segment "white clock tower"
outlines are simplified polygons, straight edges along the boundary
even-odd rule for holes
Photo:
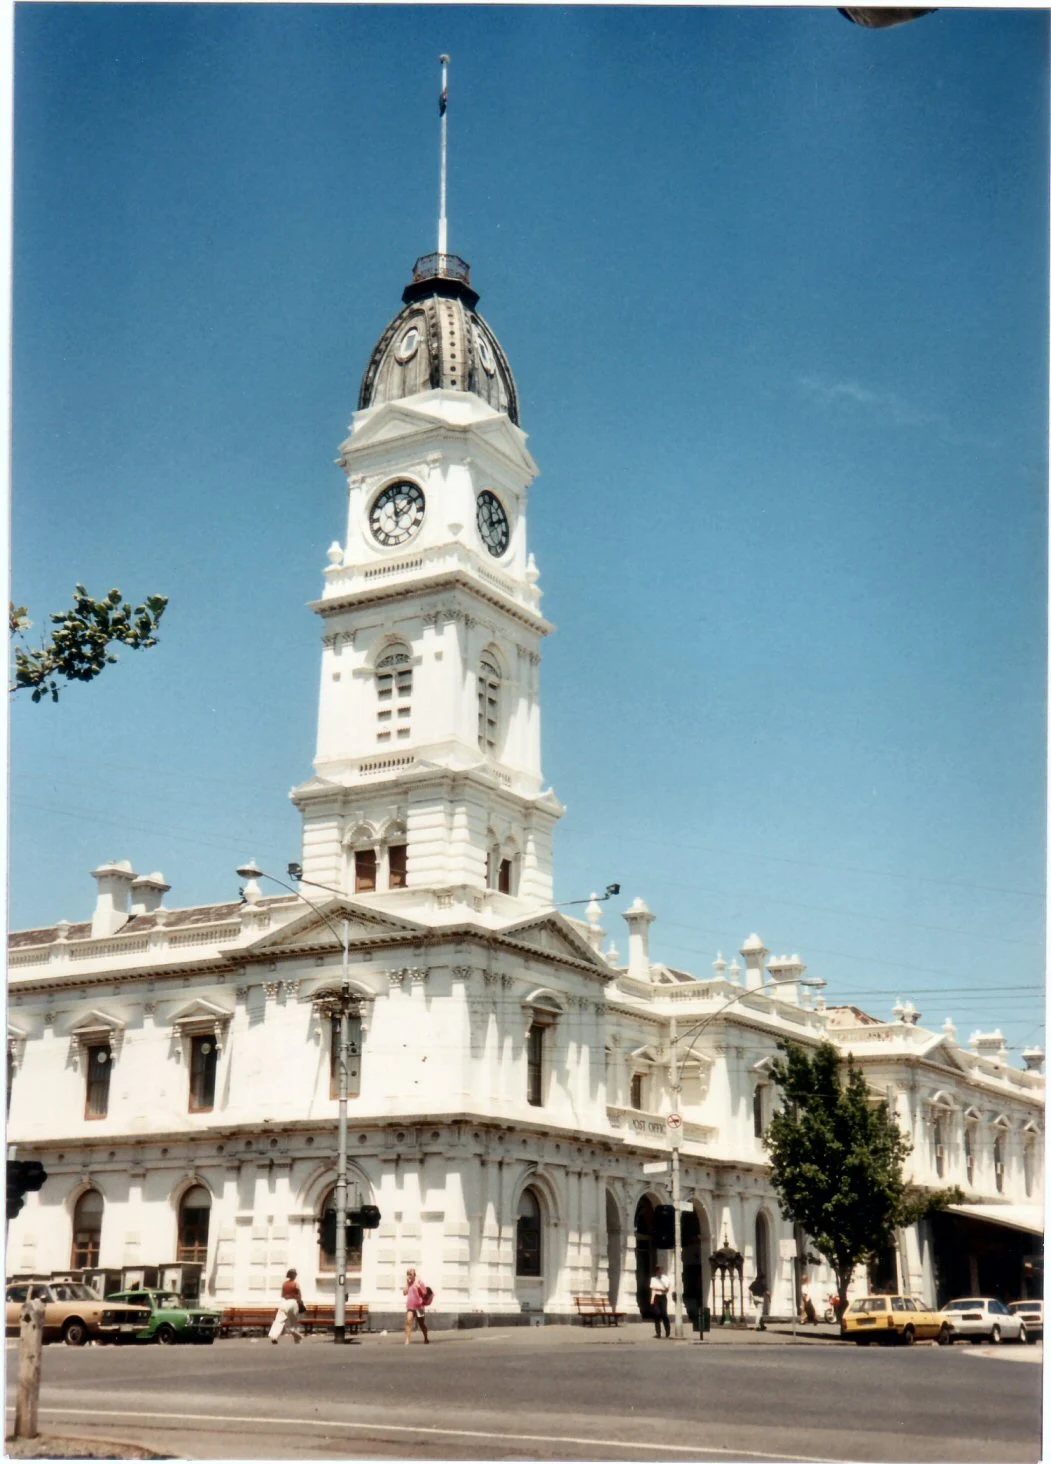
[[[444,252],[418,259],[400,311],[382,336],[368,363],[350,436],[339,451],[349,490],[345,543],[330,547],[322,598],[313,605],[324,624],[317,749],[313,778],[291,794],[303,817],[303,877],[420,918],[465,906],[502,920],[552,902],[552,830],[563,809],[541,774],[539,668],[541,639],[553,628],[540,612],[539,575],[527,543],[528,487],[538,472],[518,423],[517,392],[507,359],[489,326],[478,313],[467,264]]]

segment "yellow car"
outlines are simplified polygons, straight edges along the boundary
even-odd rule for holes
[[[69,1346],[81,1346],[90,1341],[130,1340],[151,1321],[151,1313],[148,1305],[126,1305],[102,1300],[85,1284],[73,1281],[41,1280],[10,1284],[6,1288],[6,1307],[5,1328],[7,1336],[17,1336],[20,1330],[22,1310],[28,1297],[45,1303],[43,1323],[43,1341],[48,1342],[62,1340]]]
[[[907,1346],[919,1339],[933,1339],[940,1345],[950,1345],[954,1339],[952,1319],[943,1312],[930,1309],[918,1298],[900,1295],[871,1295],[855,1298],[850,1302],[841,1322],[841,1336],[862,1346],[875,1342],[885,1345],[896,1343]]]

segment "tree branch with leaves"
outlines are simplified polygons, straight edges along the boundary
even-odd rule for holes
[[[81,584],[76,585],[71,609],[48,616],[54,628],[40,647],[32,648],[25,642],[25,634],[32,626],[26,607],[9,604],[9,627],[11,637],[19,642],[14,648],[14,677],[9,694],[29,690],[35,703],[49,695],[53,703],[59,699],[59,682],[91,681],[118,658],[109,648],[117,642],[138,651],[157,645],[157,628],[169,600],[165,596],[151,595],[136,607],[123,600],[120,589],[112,589],[104,599],[95,601]]]
[[[771,1181],[784,1216],[802,1227],[813,1246],[828,1262],[836,1276],[840,1318],[846,1306],[848,1285],[857,1265],[875,1260],[894,1240],[894,1231],[964,1198],[960,1189],[922,1190],[905,1182],[904,1165],[913,1144],[899,1129],[886,1101],[874,1101],[862,1072],[849,1054],[844,1064],[836,1047],[825,1041],[812,1051],[791,1043],[779,1044],[785,1056],[772,1064],[771,1073],[782,1094],[783,1108],[774,1116],[763,1140],[771,1158]]]

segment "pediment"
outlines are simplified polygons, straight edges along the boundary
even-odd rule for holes
[[[946,1040],[943,1036],[937,1036],[922,1054],[925,1061],[940,1067],[954,1074],[970,1074],[970,1069],[960,1056],[953,1046],[947,1045]]]
[[[229,1021],[233,1015],[232,1010],[220,1006],[204,998],[196,998],[172,1014],[171,1021],[174,1026],[184,1026],[196,1023],[212,1023]]]
[[[319,950],[326,951],[342,948],[345,918],[348,923],[348,939],[351,947],[372,942],[385,937],[403,937],[416,940],[425,929],[417,922],[381,913],[353,902],[336,899],[317,910],[307,909],[279,929],[267,932],[247,948],[251,953],[275,956],[287,951]]]
[[[70,1029],[70,1036],[79,1037],[103,1033],[113,1034],[124,1030],[126,1024],[120,1020],[99,1009],[93,1009],[77,1021]]]
[[[535,918],[504,928],[500,933],[507,938],[556,958],[567,958],[577,962],[584,961],[609,980],[614,974],[613,969],[563,917],[553,914],[545,917]]]

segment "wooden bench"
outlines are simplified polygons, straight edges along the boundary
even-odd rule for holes
[[[221,1336],[268,1332],[274,1320],[276,1305],[265,1307],[229,1307],[224,1309],[220,1329]],[[332,1330],[334,1326],[334,1304],[306,1305],[300,1313],[299,1321],[304,1333]],[[345,1311],[347,1330],[355,1333],[367,1330],[369,1322],[369,1306],[361,1304],[347,1303]]]
[[[593,1325],[598,1322],[608,1326],[617,1326],[626,1313],[614,1311],[607,1297],[599,1295],[577,1295],[574,1299],[578,1314],[583,1325]]]

